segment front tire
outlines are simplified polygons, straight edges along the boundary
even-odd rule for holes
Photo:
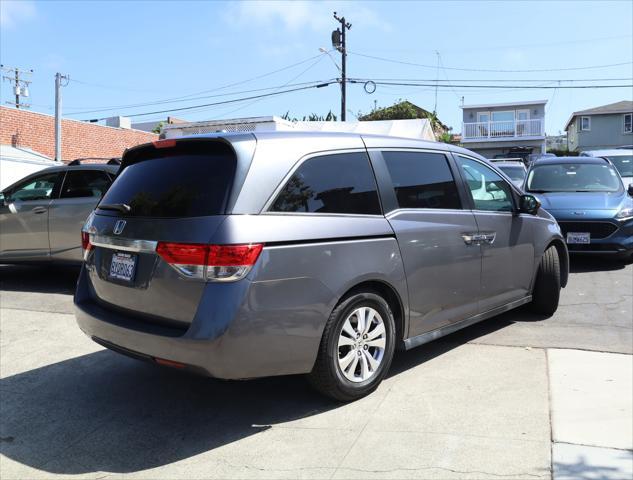
[[[543,253],[537,274],[533,291],[533,298],[529,308],[535,313],[550,316],[556,312],[559,302],[561,286],[560,261],[556,247],[551,246]]]
[[[390,307],[384,298],[372,291],[353,293],[341,301],[331,314],[326,324],[322,338],[316,363],[308,378],[312,386],[321,393],[336,400],[346,402],[362,398],[375,390],[388,372],[393,357],[395,346],[395,322]]]

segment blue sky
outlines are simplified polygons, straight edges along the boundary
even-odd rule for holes
[[[348,76],[361,78],[442,79],[457,85],[522,80],[515,85],[559,85],[558,80],[573,79],[629,78],[618,83],[632,84],[633,68],[631,64],[599,69],[514,73],[460,71],[451,69],[524,70],[560,69],[633,62],[633,1],[569,1],[439,2],[321,1],[274,2],[150,1],[70,2],[1,0],[0,56],[3,64],[33,70],[30,102],[34,111],[53,113],[55,71],[70,75],[71,82],[63,90],[65,116],[80,119],[133,114],[220,101],[260,92],[212,97],[208,96],[336,78],[339,73],[331,58],[319,52],[320,47],[330,48],[330,33],[337,26],[331,15],[335,9],[353,24],[348,37]],[[572,111],[633,98],[631,88],[595,90],[491,90],[456,88],[439,89],[437,107],[439,118],[459,132],[461,128],[460,98],[464,96],[465,104],[548,99],[546,133],[558,134]],[[262,99],[170,114],[181,118],[196,120],[282,114],[289,110],[293,116],[340,111],[339,86],[323,87]],[[378,86],[374,94],[366,94],[361,84],[348,86],[348,109],[355,113],[389,105],[402,97],[432,111],[435,91],[434,87]],[[189,95],[193,100],[84,113],[92,110],[178,98]],[[10,85],[2,81],[1,103],[12,99]],[[359,54],[430,66],[422,67],[367,58]],[[134,122],[164,118],[168,113],[134,117]],[[245,81],[300,62],[304,63],[251,81]],[[444,68],[437,72],[437,50]],[[340,54],[332,52],[332,57],[340,62]],[[216,90],[234,82],[237,86]]]

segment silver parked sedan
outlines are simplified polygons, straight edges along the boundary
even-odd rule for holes
[[[115,351],[147,361],[227,379],[305,373],[316,388],[335,399],[349,401],[372,392],[386,375],[396,348],[409,349],[526,303],[539,314],[551,315],[557,309],[560,291],[568,277],[568,252],[557,223],[531,195],[525,195],[484,158],[468,150],[440,143],[359,134],[259,132],[246,134],[221,134],[164,140],[127,150],[117,178],[83,228],[85,260],[74,296],[79,327],[95,341]]]
[[[48,168],[30,175],[3,190],[0,194],[0,263],[45,262],[80,263],[82,259],[81,239],[80,232],[85,220],[112,183],[120,165],[114,164],[89,164],[85,165],[62,165]]]

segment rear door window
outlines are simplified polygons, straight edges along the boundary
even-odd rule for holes
[[[353,152],[313,157],[305,161],[290,178],[277,197],[270,210],[276,212],[330,213],[353,214],[365,214],[380,215],[381,211],[375,178],[366,153],[362,152]]]
[[[143,160],[124,166],[99,205],[125,204],[131,206],[127,216],[167,218],[194,217],[225,214],[236,168],[236,157],[229,147],[218,145],[204,151],[200,148],[188,147],[176,147],[165,153],[157,152],[152,156],[146,153]]]
[[[390,151],[383,151],[382,154],[389,172],[399,207],[401,208],[462,209],[456,184],[445,155],[437,153]]]
[[[62,188],[60,198],[71,198],[94,197],[98,198],[102,197],[109,187],[111,181],[106,173],[98,170],[72,170],[67,172]]]

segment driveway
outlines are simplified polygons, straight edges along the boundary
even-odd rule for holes
[[[72,314],[72,293],[77,271],[72,269],[0,266],[0,476],[4,479],[41,478],[401,478],[631,478],[633,470],[631,419],[631,370],[633,347],[633,266],[592,259],[572,259],[572,274],[555,317],[539,319],[521,308],[419,348],[397,354],[389,377],[372,396],[344,406],[313,394],[302,377],[283,377],[241,382],[216,381],[141,363],[102,349],[79,332]]]

